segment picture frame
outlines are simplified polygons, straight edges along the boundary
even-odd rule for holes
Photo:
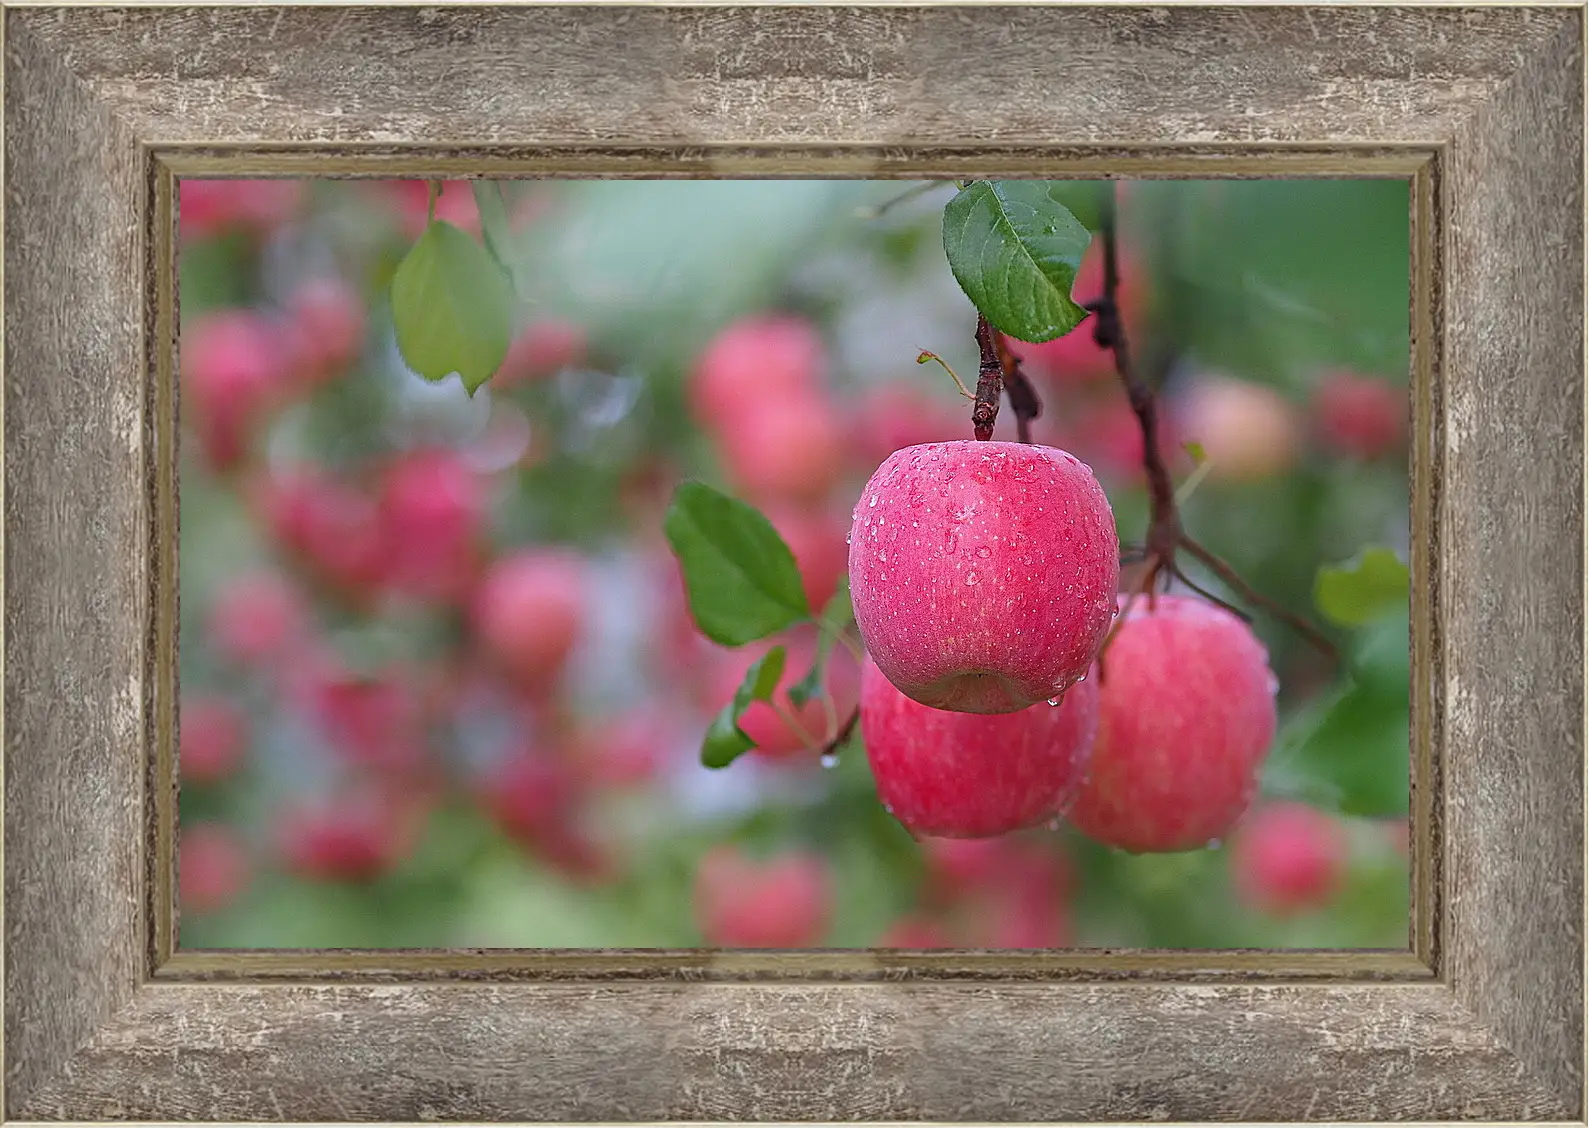
[[[1584,1119],[1584,480],[1584,16],[1581,8],[966,6],[5,6],[4,11],[4,1117],[9,1120],[1321,1120]],[[174,900],[177,523],[174,235],[177,177],[240,176],[1380,176],[1406,179],[1412,203],[1413,910],[1406,952],[176,952]]]

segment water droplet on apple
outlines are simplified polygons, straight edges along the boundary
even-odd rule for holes
[[[1273,696],[1278,694],[1280,686],[1279,679],[1271,671],[1267,678],[1267,686],[1269,693]]]
[[[991,549],[986,546],[982,546],[977,551],[978,556],[985,559],[991,556]]]
[[[821,766],[825,769],[832,769],[836,767],[838,763],[838,757],[836,753],[829,752],[821,756],[820,760]]]
[[[869,507],[875,507],[877,503],[877,496],[875,493],[870,496],[869,503],[868,502]]]
[[[1062,820],[1057,816],[1048,821],[1045,825],[1048,830],[1052,832],[1057,832],[1061,829]]]
[[[1052,707],[1056,707],[1062,704],[1063,695],[1058,696],[1047,699],[1047,704]]]
[[[1077,678],[1077,682],[1078,684],[1086,681],[1088,676],[1084,673]]]
[[[975,586],[979,581],[979,576],[977,572],[973,571],[967,573],[964,583],[968,586]]]
[[[877,559],[881,562],[886,562],[887,557],[885,552],[879,551],[877,554]]]

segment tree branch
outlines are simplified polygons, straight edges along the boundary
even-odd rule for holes
[[[1120,275],[1115,190],[1112,184],[1109,191],[1100,194],[1100,234],[1104,255],[1104,296],[1086,306],[1094,313],[1093,337],[1099,347],[1112,351],[1115,366],[1141,430],[1143,445],[1143,463],[1150,500],[1150,526],[1142,554],[1147,566],[1138,593],[1146,595],[1151,605],[1159,577],[1168,576],[1248,622],[1251,616],[1193,583],[1176,563],[1176,552],[1183,549],[1211,570],[1248,605],[1258,607],[1294,629],[1334,662],[1339,662],[1339,654],[1331,641],[1306,619],[1251,589],[1232,567],[1187,535],[1181,525],[1175,489],[1161,450],[1156,391],[1135,372],[1119,304]],[[1103,655],[1126,618],[1122,612],[1100,648],[1100,670]]]

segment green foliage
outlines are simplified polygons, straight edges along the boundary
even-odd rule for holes
[[[486,249],[503,273],[517,286],[517,275],[505,201],[500,183],[489,180],[473,180],[471,184],[473,195],[481,221],[482,235]]]
[[[664,519],[664,531],[683,571],[691,612],[703,635],[724,646],[739,646],[769,636],[812,616],[793,554],[772,525],[758,510],[701,482],[691,481],[679,485]]]
[[[1266,782],[1274,790],[1358,817],[1395,817],[1407,814],[1410,801],[1410,723],[1408,622],[1406,610],[1379,619],[1356,636],[1348,655],[1348,670],[1332,693],[1297,711],[1278,739],[1274,770]]]
[[[702,762],[707,768],[720,769],[726,767],[741,755],[755,747],[753,740],[738,727],[739,720],[754,701],[770,701],[783,674],[786,662],[786,649],[777,645],[755,661],[748,669],[730,704],[724,707],[713,720],[705,735],[702,746]]]
[[[1021,341],[1041,342],[1061,337],[1079,325],[1087,313],[1071,299],[1071,289],[1092,236],[1061,202],[1061,194],[1047,181],[975,181],[945,205],[943,217],[943,243],[949,265],[960,286],[992,326]]]
[[[788,691],[793,704],[799,707],[824,695],[823,675],[834,646],[840,636],[853,622],[853,607],[848,574],[842,577],[834,594],[825,606],[819,617],[821,632],[815,657],[808,673]]]
[[[1199,360],[1261,382],[1300,386],[1319,366],[1338,365],[1405,378],[1409,353],[1410,259],[1407,182],[1382,180],[1145,181],[1134,184],[1121,219],[1126,230],[1148,233],[1137,241],[1160,299],[1156,311],[1170,335],[1193,346]]]
[[[1381,547],[1367,548],[1351,561],[1342,565],[1321,567],[1315,584],[1314,601],[1322,613],[1337,624],[1351,627],[1362,626],[1406,605],[1409,595],[1409,570],[1393,550]]]
[[[502,365],[512,337],[514,298],[509,280],[488,252],[462,230],[444,221],[432,221],[399,265],[391,283],[392,313],[398,346],[408,367],[430,381],[441,381],[456,371],[471,395]]]

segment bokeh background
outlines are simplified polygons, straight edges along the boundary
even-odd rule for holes
[[[852,947],[1405,947],[1408,938],[1406,614],[1334,636],[1372,658],[1373,692],[1341,698],[1331,665],[1283,625],[1255,618],[1280,680],[1280,729],[1253,820],[1229,840],[1185,855],[1132,856],[1089,843],[1061,825],[980,843],[916,842],[880,808],[858,745],[826,764],[797,741],[713,772],[698,763],[699,739],[748,661],[695,635],[660,521],[676,482],[698,476],[759,505],[791,543],[817,607],[843,574],[850,509],[868,475],[893,448],[970,435],[969,406],[924,348],[975,379],[974,311],[949,272],[939,237],[946,183],[885,208],[909,184],[859,181],[523,181],[504,184],[518,257],[523,319],[503,370],[472,398],[456,377],[430,384],[406,369],[394,342],[387,297],[392,272],[427,222],[425,181],[210,181],[181,184],[180,894],[182,947],[693,947],[704,943]],[[1375,544],[1407,552],[1408,193],[1395,181],[1164,181],[1121,184],[1126,316],[1138,352],[1161,361],[1173,472],[1196,483],[1183,509],[1186,526],[1261,591],[1312,618],[1315,572]],[[1077,453],[1105,483],[1127,543],[1147,527],[1134,417],[1086,325],[1061,341],[1024,350],[1045,405],[1035,438]],[[471,186],[449,182],[435,214],[479,236]],[[1083,301],[1101,291],[1096,243],[1074,292]],[[829,684],[840,703],[849,690],[842,661]],[[996,438],[1014,438],[1007,405]]]

